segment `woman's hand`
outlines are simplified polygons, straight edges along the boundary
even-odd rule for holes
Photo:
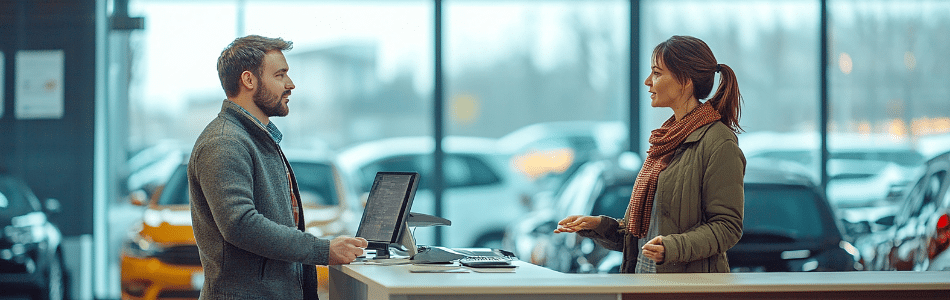
[[[598,227],[601,221],[601,216],[580,216],[576,215],[574,216],[570,216],[562,220],[558,224],[558,228],[554,229],[554,233],[570,232],[576,232],[580,230],[587,230],[594,229]]]
[[[648,258],[653,260],[658,263],[662,263],[665,259],[665,248],[662,241],[662,236],[658,236],[647,242],[643,247],[643,255]]]

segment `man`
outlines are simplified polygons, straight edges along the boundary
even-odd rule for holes
[[[205,276],[200,299],[317,299],[315,265],[348,264],[363,253],[368,241],[362,238],[340,237],[329,240],[320,239],[304,231],[304,218],[294,174],[279,145],[281,134],[269,118],[288,115],[291,90],[295,87],[288,74],[289,68],[282,52],[292,49],[292,43],[278,38],[247,36],[235,40],[221,52],[217,65],[218,73],[227,97],[218,116],[210,122],[197,139],[189,161],[188,169],[193,227]]]

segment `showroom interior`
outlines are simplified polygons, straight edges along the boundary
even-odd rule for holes
[[[743,100],[739,145],[748,157],[806,158],[803,168],[823,198],[850,203],[834,207],[846,240],[865,256],[860,237],[888,231],[902,220],[898,206],[919,191],[937,221],[950,201],[946,180],[931,174],[927,162],[950,151],[950,93],[950,2],[935,0],[908,1],[810,0],[671,0],[519,0],[515,1],[447,0],[342,1],[324,0],[7,0],[0,3],[0,175],[14,176],[30,187],[57,231],[64,292],[71,299],[120,299],[136,289],[123,282],[122,258],[151,202],[186,156],[200,131],[218,113],[224,96],[214,66],[219,54],[234,38],[251,34],[283,38],[295,44],[286,54],[296,86],[288,117],[273,119],[285,136],[280,146],[320,154],[347,170],[341,154],[376,141],[415,136],[431,144],[423,164],[430,168],[431,214],[441,216],[465,213],[449,204],[456,195],[454,152],[498,151],[510,176],[522,176],[517,198],[525,212],[499,222],[512,223],[536,209],[547,193],[556,194],[568,171],[593,158],[645,157],[651,132],[670,116],[669,108],[651,108],[645,83],[654,46],[674,35],[691,35],[706,41],[720,62],[736,70]],[[910,259],[905,265],[871,267],[871,258],[855,256],[856,270],[934,270],[942,250],[932,251],[923,266]],[[450,247],[505,246],[505,227]],[[599,124],[585,143],[553,138],[577,128],[532,125],[571,124],[583,126]],[[418,233],[431,244],[456,243],[446,227]],[[358,203],[361,187],[358,178],[347,178],[347,198]],[[931,195],[914,186],[922,176],[938,181]],[[359,206],[343,207],[354,221],[359,222]],[[853,221],[849,217],[871,215],[882,219]],[[331,233],[353,235],[354,227]],[[800,151],[786,155],[775,149]]]

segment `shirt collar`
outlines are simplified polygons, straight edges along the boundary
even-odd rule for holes
[[[274,141],[279,144],[282,139],[282,134],[273,122],[269,122],[266,126],[258,119],[240,105],[236,105],[240,110],[255,121],[264,129],[266,130]]]

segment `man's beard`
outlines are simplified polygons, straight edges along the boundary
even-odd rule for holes
[[[254,102],[263,113],[269,117],[278,116],[282,117],[288,115],[289,111],[288,107],[283,105],[282,98],[284,94],[289,94],[290,90],[286,91],[280,96],[274,94],[269,91],[262,85],[254,95]]]

